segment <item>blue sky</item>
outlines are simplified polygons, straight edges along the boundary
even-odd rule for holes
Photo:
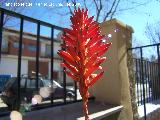
[[[158,2],[155,0],[150,0],[150,1],[147,5],[138,7],[135,9],[127,11],[124,12],[115,16],[115,17],[124,23],[129,25],[132,26],[135,32],[134,34],[134,38],[136,38],[136,45],[134,42],[134,46],[139,45],[143,45],[150,44],[150,42],[144,33],[146,24],[149,23],[149,24],[154,23],[160,20],[159,12],[160,10],[160,2]],[[62,17],[61,15],[57,14],[57,11],[60,10],[62,11],[62,15],[64,10],[69,8],[65,7],[54,7],[50,9],[46,9],[46,7],[40,6],[42,7],[35,6],[35,5],[31,7],[26,7],[26,8],[23,12],[23,14],[48,22],[54,24],[58,26],[64,27],[68,27],[70,23],[69,20],[69,16]],[[26,24],[27,32],[33,31],[36,32],[36,28],[34,24],[32,28]],[[40,32],[44,35],[47,35],[50,30],[51,29],[45,28],[46,29],[42,28],[44,29]],[[56,3],[60,3],[61,0],[57,0],[57,2],[52,2],[56,5],[58,4]],[[43,2],[48,2],[51,0],[43,0]],[[89,11],[90,15],[91,16],[93,12],[94,11]],[[36,2],[42,2],[42,0],[38,1]],[[135,0],[135,2],[138,2],[138,0]],[[141,0],[143,1],[145,0]],[[83,7],[82,5],[81,7]]]
[[[129,12],[125,12],[125,13],[118,16],[117,17],[118,19],[131,26],[132,26],[135,32],[134,35],[138,41],[139,43],[137,44],[143,45],[150,44],[150,42],[146,36],[144,32],[145,31],[145,27],[147,23],[152,24],[153,24],[158,21],[160,21],[160,2],[156,2],[154,1],[144,6],[138,7],[135,12],[135,10]]]

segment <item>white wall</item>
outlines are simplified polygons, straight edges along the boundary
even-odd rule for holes
[[[54,66],[53,70],[56,71],[60,71],[60,61],[58,60],[54,60],[53,68]],[[48,70],[49,68],[48,72],[49,70],[49,78],[50,76],[50,72],[51,66],[51,62],[47,63],[49,64]],[[60,77],[59,75],[58,77]]]
[[[17,63],[18,59],[12,58],[6,58],[2,57],[0,65],[0,74],[11,74],[13,76],[17,76],[17,67],[18,61]],[[21,68],[21,74],[28,74],[28,60],[22,60],[21,63],[22,61]]]
[[[58,50],[62,49],[60,47],[60,43],[56,43],[55,41],[54,46],[54,56],[59,56],[57,54]]]
[[[63,71],[62,73],[63,69],[60,65],[60,62],[62,61],[58,60],[54,60],[54,69],[52,70],[57,71],[58,71],[58,75],[59,81],[61,84],[63,81]],[[66,77],[66,82],[68,83],[69,82],[73,82],[67,75]],[[49,78],[50,76],[50,65],[51,63],[49,61]]]

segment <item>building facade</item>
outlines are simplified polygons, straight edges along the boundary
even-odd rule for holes
[[[0,74],[3,75],[11,75],[14,77],[18,76],[17,75],[18,52],[19,42],[19,31],[11,29],[4,29],[3,33],[2,46],[2,51],[0,69]],[[24,32],[23,35],[22,45],[22,49],[21,74],[26,74],[31,75],[36,69],[36,44],[37,36],[31,33],[28,33]],[[40,54],[39,63],[39,70],[40,74],[49,78],[50,78],[51,55],[51,42],[49,37],[44,36],[40,36],[40,51],[39,56]],[[58,39],[54,39],[54,47],[53,45],[54,51],[54,57],[53,78],[57,81],[62,80],[62,69],[60,66],[61,59],[60,58],[57,54],[57,52],[60,48],[60,39],[56,38]]]

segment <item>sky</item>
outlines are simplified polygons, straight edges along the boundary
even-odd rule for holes
[[[149,24],[153,24],[159,21],[160,21],[160,2],[157,2],[153,1],[148,4],[144,6],[139,7],[135,10],[137,11],[125,12],[125,13],[118,16],[117,18],[127,24],[131,26],[134,30],[134,38],[135,36],[138,42],[139,42],[138,45],[143,45],[150,44],[150,40],[146,37],[145,30],[146,25],[147,23]],[[135,45],[137,45],[136,43]]]
[[[160,12],[160,1],[156,0],[150,0],[149,3],[143,6],[138,7],[135,9],[127,11],[124,12],[115,16],[115,18],[121,21],[126,24],[131,26],[134,30],[134,34],[133,35],[135,40],[136,37],[136,41],[133,44],[133,46],[140,45],[145,45],[150,44],[150,40],[146,37],[145,32],[145,28],[147,23],[150,24],[154,24],[155,22],[160,21],[159,10]],[[57,15],[57,11],[61,9],[62,13],[68,8],[66,7],[54,7],[49,9],[41,5],[40,7],[34,5],[31,7],[26,7],[26,8],[22,13],[28,16],[30,16],[39,19],[43,21],[50,22],[48,23],[54,24],[58,26],[64,27],[68,27],[70,24],[69,19],[69,15],[64,17],[58,14]],[[31,31],[36,33],[36,28],[34,24],[33,25],[32,30],[28,24],[25,24],[26,27],[29,32]],[[41,31],[42,34],[47,35],[50,30],[51,29],[45,28],[45,30],[43,26],[43,31]],[[59,1],[63,1],[61,0],[57,0],[57,2],[51,2],[54,3],[55,5],[59,5],[57,4],[60,3],[65,4]],[[93,11],[89,11],[89,15],[92,16]],[[44,2],[48,2],[51,0],[43,0],[43,1]],[[42,2],[42,1],[42,0],[36,1],[39,1],[35,3]],[[138,2],[138,0],[135,0],[135,2]],[[83,5],[81,3],[79,4]],[[142,1],[144,0],[140,0]],[[84,6],[80,6],[82,7]],[[14,24],[14,21],[13,22]]]

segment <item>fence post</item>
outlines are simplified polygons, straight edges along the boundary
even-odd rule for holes
[[[36,51],[36,91],[38,91],[39,87],[39,83],[38,85],[39,79],[39,60],[40,54],[39,56],[40,46],[40,25],[41,25],[39,21],[37,24],[37,39],[36,46],[37,44]]]
[[[140,51],[141,63],[141,68],[140,66],[141,70],[141,72],[142,78],[141,76],[143,87],[143,97],[144,111],[144,120],[146,120],[146,102],[145,97],[146,99],[145,94],[145,88],[144,75],[144,70],[143,66],[144,68],[143,63],[143,54],[142,47],[140,47]]]
[[[158,61],[158,99],[160,96],[160,87],[159,89],[160,81],[160,57],[159,48],[160,44],[157,45],[157,49]]]
[[[51,84],[52,89],[53,87],[53,77],[55,76],[53,76],[54,62],[54,28],[52,25],[51,30],[51,63],[50,72],[51,78],[50,76]],[[51,104],[53,104],[53,93],[51,96]]]
[[[1,63],[1,59],[2,47],[2,39],[3,25],[4,13],[5,12],[1,11],[0,20],[0,61]]]
[[[21,19],[20,28],[20,32],[19,45],[18,59],[18,67],[17,72],[18,86],[18,102],[17,106],[18,105],[17,107],[19,110],[21,97],[20,91],[21,93],[20,89],[21,85],[20,87],[21,75],[21,68],[22,54],[22,46],[23,32],[23,25],[24,21],[22,17]]]
[[[91,95],[92,93],[95,97],[97,102],[98,101],[105,102],[111,104],[122,105],[125,107],[124,108],[117,119],[120,120],[133,120],[133,116],[131,100],[130,89],[129,77],[128,68],[128,54],[127,56],[128,41],[131,41],[132,34],[133,30],[132,28],[126,25],[115,19],[108,21],[101,23],[101,28],[102,34],[106,35],[111,34],[112,36],[110,39],[112,43],[111,47],[110,48],[106,53],[104,56],[108,56],[106,61],[103,65],[104,70],[104,74],[102,78],[95,84],[91,90]]]

